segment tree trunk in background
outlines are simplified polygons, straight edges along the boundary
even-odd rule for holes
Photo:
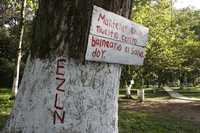
[[[126,85],[126,97],[129,98],[131,97],[131,89],[132,85],[130,84],[128,85]]]
[[[145,92],[143,88],[137,90],[137,95],[140,102],[144,102],[145,94]]]
[[[17,55],[17,61],[16,68],[13,81],[12,92],[12,97],[15,97],[17,95],[19,82],[20,67],[22,55],[22,46],[23,38],[24,30],[25,12],[26,4],[26,0],[22,0],[21,16],[20,29],[20,35],[18,48]]]
[[[90,24],[90,20],[93,4],[122,15],[126,17],[130,16],[132,0],[76,0],[39,0],[39,9],[34,24],[33,44],[31,50],[31,55],[28,60],[21,83],[12,113],[4,132],[15,133],[21,132],[24,133],[118,133],[118,103],[117,90],[119,86],[119,82],[121,71],[120,65],[114,64],[88,62],[81,64],[84,54],[80,52],[85,47]]]

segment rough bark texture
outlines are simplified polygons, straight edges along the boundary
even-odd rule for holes
[[[35,21],[33,41],[32,50],[32,54],[34,57],[47,58],[59,56],[63,56],[72,57],[78,59],[83,59],[84,57],[85,50],[87,43],[87,38],[89,30],[92,12],[92,8],[94,4],[121,15],[127,18],[130,16],[131,6],[131,0],[67,0],[69,1],[63,0],[40,0],[39,5],[39,9]]]
[[[102,63],[86,62],[83,65],[80,61],[84,54],[84,50],[87,40],[87,34],[89,30],[90,18],[93,4],[97,4],[97,5],[127,17],[129,16],[131,5],[131,0],[84,0],[40,0],[38,15],[35,21],[35,29],[33,38],[32,55],[27,63],[13,110],[9,121],[4,131],[2,132],[15,133],[118,133],[118,116],[117,91],[119,84],[121,69],[119,65]]]
[[[90,18],[92,11],[92,7],[93,3],[92,0],[58,0],[60,1],[54,0],[40,0],[39,4],[39,8],[35,22],[33,41],[32,50],[32,54],[35,57],[45,58],[49,57],[54,58],[57,56],[65,56],[74,58],[79,59],[84,57],[83,52],[87,39],[87,34],[89,30]]]

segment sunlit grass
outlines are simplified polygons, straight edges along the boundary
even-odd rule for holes
[[[194,98],[199,98],[200,100],[200,87],[185,87],[182,89],[176,89],[175,91],[187,97]]]
[[[3,128],[6,123],[6,121],[8,118],[10,114],[13,103],[14,102],[9,100],[9,99],[11,92],[9,89],[4,89],[6,88],[2,89],[1,87],[0,92],[0,129]]]

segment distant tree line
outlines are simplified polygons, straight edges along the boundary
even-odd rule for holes
[[[135,88],[141,87],[141,85],[158,85],[159,88],[164,85],[177,86],[182,87],[186,85],[194,86],[200,84],[200,19],[200,10],[193,10],[192,8],[188,8],[177,10],[172,6],[170,0],[135,0],[135,7],[134,5],[132,20],[142,24],[149,28],[150,31],[149,36],[149,40],[146,49],[146,56],[143,66],[124,66],[123,70],[121,82],[121,87],[124,87],[130,79],[135,79]]]
[[[0,86],[3,87],[11,87],[12,85],[13,80],[13,76],[15,69],[16,65],[17,53],[18,49],[19,33],[20,29],[19,25],[20,19],[21,0],[3,0],[1,1],[0,2]],[[35,12],[37,8],[37,1],[35,0],[28,0],[27,2],[25,24],[25,33],[24,35],[22,49],[23,55],[21,66],[20,76],[22,76],[23,71],[25,63],[25,61],[28,55],[31,41],[32,29],[32,24]]]

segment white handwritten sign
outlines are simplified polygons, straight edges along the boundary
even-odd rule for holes
[[[108,11],[96,6],[95,5],[93,9],[92,20],[90,30],[87,49],[86,54],[86,60],[92,61],[96,61],[112,63],[126,64],[141,65],[143,64],[145,53],[144,49],[146,45],[147,40],[148,28],[145,27],[141,25],[135,23],[123,17]]]

